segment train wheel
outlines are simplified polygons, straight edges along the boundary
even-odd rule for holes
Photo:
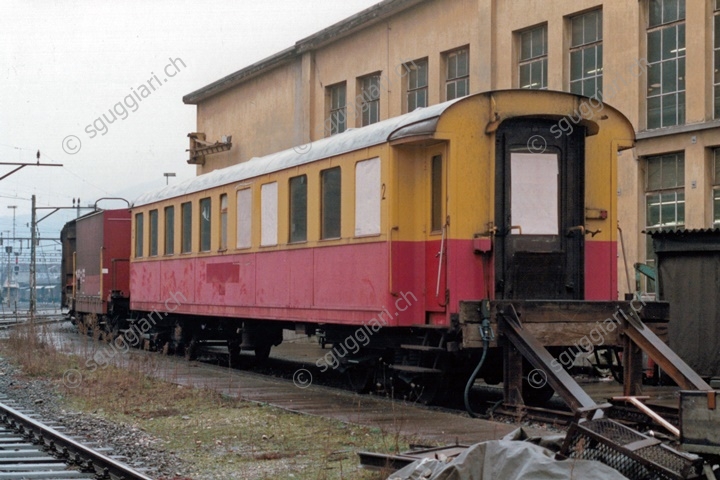
[[[522,397],[525,404],[535,406],[541,406],[548,402],[554,395],[554,389],[549,384],[545,384],[539,387],[533,386],[524,377],[522,388]]]
[[[441,402],[445,390],[444,385],[443,378],[438,375],[429,374],[418,377],[408,384],[410,388],[408,395],[408,400],[425,405],[429,405]]]
[[[269,357],[272,348],[272,344],[268,342],[259,342],[255,344],[254,349],[255,358],[257,362],[262,362],[266,361]]]
[[[357,393],[366,393],[371,389],[374,376],[374,368],[366,366],[357,365],[347,369],[346,371],[349,384],[351,389]]]
[[[197,338],[194,334],[193,337],[185,345],[184,350],[184,354],[185,358],[189,361],[196,360],[198,355],[199,346]]]
[[[240,348],[241,340],[239,339],[229,339],[228,342],[229,364],[229,368],[240,368],[242,363],[241,354],[241,346]]]

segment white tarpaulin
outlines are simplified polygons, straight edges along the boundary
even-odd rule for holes
[[[602,463],[588,460],[569,459],[565,460],[555,460],[555,453],[545,447],[526,441],[509,440],[510,434],[506,439],[483,442],[471,446],[464,452],[447,463],[437,459],[428,458],[413,463],[389,476],[387,480],[514,480],[521,479],[544,480],[626,480],[628,479],[615,470]]]

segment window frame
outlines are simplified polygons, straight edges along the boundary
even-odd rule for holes
[[[336,166],[331,168],[320,170],[320,177],[320,240],[336,240],[342,238],[342,170],[340,166]],[[336,172],[340,172],[337,181],[337,192],[328,189],[326,182],[326,175],[328,176]],[[328,217],[328,215],[337,213],[337,225],[327,225],[331,221],[335,221],[335,217]],[[327,200],[337,199],[337,203],[330,208]],[[328,197],[334,194],[333,198]],[[328,232],[331,226],[332,230]],[[329,185],[332,187],[336,185]]]
[[[712,151],[713,171],[712,186],[713,218],[713,227],[720,227],[720,147],[715,147]]]
[[[430,230],[431,234],[436,234],[441,232],[445,223],[443,194],[444,188],[444,163],[442,154],[436,154],[431,157],[430,162]]]
[[[603,72],[603,10],[599,8],[570,17],[570,36],[569,61],[569,86],[568,90],[572,93],[598,98],[598,92],[602,92]],[[590,39],[586,39],[586,21],[591,15],[594,16],[596,36]],[[575,29],[577,20],[582,20],[582,39],[579,43],[575,43]],[[590,72],[586,69],[586,55],[592,50],[594,57],[594,70]],[[594,85],[592,92],[586,91],[586,87],[591,80]],[[580,64],[579,68],[573,68],[579,56]],[[580,75],[577,79],[572,76],[579,70]],[[579,89],[575,87],[579,85]]]
[[[289,204],[288,211],[289,216],[288,243],[293,244],[307,242],[308,224],[308,178],[306,174],[302,174],[288,179],[288,200]],[[296,236],[297,232],[296,226],[302,225],[302,235]],[[297,185],[303,185],[301,192],[296,191]],[[300,198],[296,197],[298,193],[301,193]],[[300,206],[295,202],[301,201]]]
[[[249,187],[237,189],[236,194],[236,249],[245,249],[252,248],[253,216],[253,189]]]
[[[712,81],[713,87],[714,108],[713,117],[715,119],[720,119],[720,0],[715,0],[713,11],[713,64],[713,77]]]
[[[647,232],[657,231],[667,228],[677,229],[684,228],[685,222],[685,155],[683,151],[679,151],[645,157],[645,184],[644,192],[645,228]],[[675,182],[671,185],[666,183],[662,173],[665,165],[665,160],[669,160],[674,156]],[[647,234],[645,259],[647,265],[654,266],[655,262],[651,236]],[[656,186],[651,185],[651,161],[658,161],[660,166],[660,176]],[[660,223],[650,224],[650,217],[651,197],[657,197],[657,215]],[[663,206],[674,205],[674,222],[663,222]],[[655,291],[654,283],[649,280],[646,283],[646,291]],[[674,195],[674,201],[664,202],[663,195]],[[682,223],[678,220],[682,217]]]
[[[407,78],[404,83],[405,87],[405,92],[404,113],[408,113],[413,111],[418,108],[424,108],[428,106],[429,78],[429,62],[427,57],[406,63],[403,66]],[[421,92],[424,99],[423,104],[419,105],[418,99]],[[420,80],[419,72],[424,72],[424,85]],[[413,102],[414,108],[411,108],[410,98],[414,98]]]
[[[135,258],[144,258],[144,212],[139,212],[135,214]]]
[[[219,213],[220,217],[219,226],[219,251],[226,251],[228,248],[228,224],[229,202],[227,193],[222,193],[219,198]]]
[[[341,82],[327,87],[327,102],[328,106],[327,123],[329,123],[327,130],[327,136],[335,135],[344,132],[347,128],[348,119],[347,112],[347,82]]]
[[[646,49],[647,71],[645,85],[645,123],[648,130],[682,125],[686,124],[686,85],[685,78],[687,74],[686,63],[686,31],[685,0],[676,0],[678,18],[665,21],[664,16],[664,7],[666,0],[648,0],[648,23],[646,33]],[[664,58],[665,40],[666,36],[671,39],[670,31],[674,31],[675,49],[668,52],[675,55]],[[660,23],[652,24],[654,2],[659,2],[661,14]],[[665,82],[675,81],[675,88],[665,91]],[[658,52],[651,48],[654,44],[651,38],[659,38]],[[666,105],[670,107],[669,111],[664,110]],[[674,69],[670,70],[671,63]],[[651,113],[657,110],[657,114]],[[669,118],[671,113],[673,118]]]
[[[260,216],[261,221],[260,225],[261,247],[274,247],[278,245],[279,241],[279,219],[278,215],[279,209],[279,186],[277,181],[273,181],[261,185],[260,192],[261,196],[260,205]]]
[[[174,255],[175,247],[174,243],[175,233],[175,224],[174,205],[164,207],[164,246],[163,255]]]
[[[518,88],[523,89],[548,90],[548,24],[546,23],[517,32],[518,55],[517,59],[518,83]],[[542,31],[542,50],[540,54],[536,55],[533,54],[534,46],[533,33],[537,31]],[[540,64],[540,83],[538,87],[533,87],[533,67]],[[523,53],[524,36],[530,35],[530,56],[524,56]],[[527,66],[529,69],[528,84],[523,87],[523,70]]]
[[[445,73],[444,96],[446,101],[464,97],[470,94],[469,76],[470,69],[469,64],[470,60],[469,53],[469,46],[467,45],[444,53],[445,69]],[[465,70],[461,75],[458,71],[458,66],[457,59],[460,54],[464,54],[465,58]],[[458,94],[458,85],[463,85],[464,91],[462,95]],[[454,93],[451,97],[448,91],[452,85]],[[451,74],[452,64],[455,64],[455,73]]]
[[[210,252],[212,248],[212,197],[205,197],[200,199],[198,203],[199,211],[198,220],[199,248],[199,252]],[[205,207],[207,207],[207,216],[205,213]]]
[[[149,256],[154,257],[158,256],[159,250],[159,213],[158,209],[153,209],[149,211],[148,219],[149,225],[148,224],[149,236]]]
[[[367,75],[358,78],[358,89],[360,92],[360,106],[361,110],[359,118],[360,123],[359,126],[364,127],[380,121],[381,72],[377,72],[372,74]]]
[[[181,248],[180,250],[181,254],[187,254],[192,253],[192,238],[193,224],[192,220],[193,214],[192,209],[193,211],[192,201],[181,203]]]

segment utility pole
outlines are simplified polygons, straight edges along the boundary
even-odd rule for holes
[[[11,244],[11,250],[8,256],[8,305],[11,306],[12,304],[11,286],[12,284],[12,273],[11,259],[10,255],[12,252],[12,247],[14,247],[16,234],[15,230],[16,218],[16,213],[17,205],[11,205],[7,207],[13,210],[13,230],[12,232],[13,236],[13,240]],[[17,302],[17,292],[16,290],[15,302]]]
[[[29,278],[30,298],[30,303],[29,307],[30,311],[30,323],[34,322],[36,307],[36,242],[37,238],[36,211],[36,196],[33,194],[31,198],[31,253]]]

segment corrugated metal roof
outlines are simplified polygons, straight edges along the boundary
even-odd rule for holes
[[[647,234],[653,237],[660,236],[678,236],[695,235],[720,234],[720,227],[713,227],[715,228],[699,229],[673,228],[669,228],[656,230],[643,230],[642,233]]]
[[[135,200],[134,207],[148,204],[250,179],[262,175],[309,163],[318,160],[366,148],[386,142],[396,132],[416,124],[428,125],[428,120],[439,117],[449,106],[468,97],[461,98],[417,110],[401,116],[388,119],[365,127],[354,129],[301,146],[297,146],[286,150],[260,157],[255,157],[245,162],[210,172],[164,188],[160,190],[144,194]]]

